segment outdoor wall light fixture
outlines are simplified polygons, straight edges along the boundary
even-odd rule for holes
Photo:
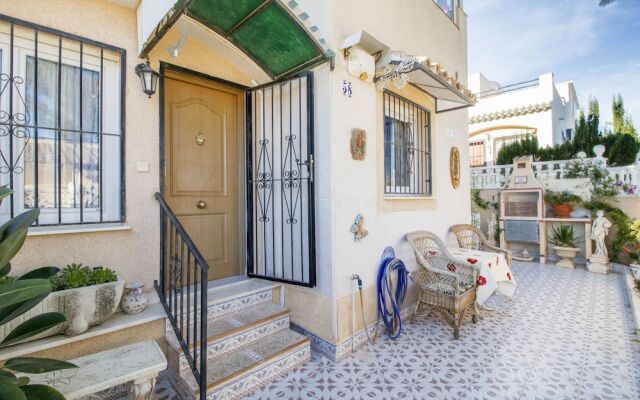
[[[155,71],[151,68],[149,60],[147,59],[146,63],[142,63],[138,64],[135,68],[136,73],[140,79],[143,91],[150,98],[156,92],[159,75],[159,73]]]

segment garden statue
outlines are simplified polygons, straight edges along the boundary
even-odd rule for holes
[[[587,264],[589,271],[604,274],[608,273],[610,269],[608,264],[609,260],[605,241],[606,237],[609,233],[609,229],[612,227],[612,223],[604,216],[604,211],[598,210],[596,213],[596,217],[593,222],[591,235],[590,239],[594,240],[595,244],[595,251]]]
[[[596,212],[596,218],[593,223],[591,237],[595,242],[595,255],[600,255],[608,258],[608,253],[605,242],[605,239],[609,232],[609,228],[611,228],[612,224],[605,216],[604,218],[604,213],[601,209]]]

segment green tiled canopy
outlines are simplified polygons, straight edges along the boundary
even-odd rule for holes
[[[179,0],[173,8],[172,13],[176,18],[164,18],[165,26],[175,23],[180,14],[184,13],[220,34],[244,52],[274,78],[283,76],[317,64],[326,59],[326,53],[322,47],[298,18],[292,14],[290,8],[297,6],[296,1],[289,1],[286,6],[277,0]],[[157,29],[156,35],[165,30]]]

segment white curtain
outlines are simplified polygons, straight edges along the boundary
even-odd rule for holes
[[[99,206],[99,171],[99,149],[100,135],[96,133],[81,133],[77,131],[99,132],[99,86],[100,80],[98,72],[84,68],[81,75],[79,67],[63,64],[60,72],[58,68],[58,63],[38,58],[37,100],[35,82],[35,58],[27,57],[25,98],[28,116],[28,125],[37,125],[38,129],[29,129],[30,139],[26,145],[24,157],[25,207],[35,207],[35,170],[38,166],[38,206],[42,208],[58,208],[58,199],[57,192],[61,191],[61,207],[66,208],[79,208],[82,188],[82,208],[95,208]],[[60,125],[62,129],[60,144],[56,129],[58,117],[58,77],[59,73],[61,94],[60,99]],[[36,133],[38,137],[38,158],[37,163],[35,157]],[[60,165],[61,187],[57,186]],[[80,162],[80,154],[82,150],[82,168]],[[82,107],[82,125],[80,120]],[[82,75],[82,86],[79,84]]]

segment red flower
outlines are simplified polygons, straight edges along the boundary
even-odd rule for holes
[[[510,272],[507,272],[506,275],[509,280],[512,280]]]
[[[456,270],[456,268],[454,264],[449,263],[447,267],[450,272],[455,272]]]
[[[625,247],[624,249],[623,247],[623,252],[626,254],[630,254],[631,251]]]
[[[477,280],[477,286],[482,286],[486,284],[486,278],[482,276],[479,276]]]
[[[478,262],[478,260],[477,259],[469,258],[468,257],[467,262],[471,263],[469,264],[474,264]]]

